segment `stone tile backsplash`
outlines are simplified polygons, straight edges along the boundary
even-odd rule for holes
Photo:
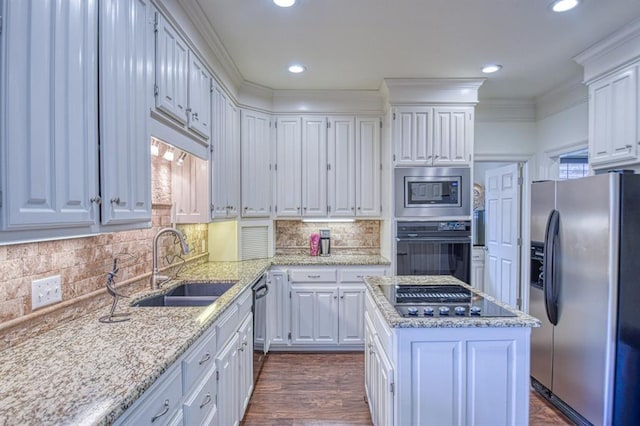
[[[331,235],[331,252],[338,254],[380,254],[380,222],[376,220],[364,220],[351,223],[339,223],[317,222],[308,223],[297,220],[277,220],[275,224],[275,247],[276,255],[297,254],[309,254],[309,238],[312,233],[318,233],[320,229],[330,229]]]

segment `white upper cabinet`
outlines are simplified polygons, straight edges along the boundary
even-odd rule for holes
[[[248,110],[241,110],[241,168],[242,174],[241,179],[242,217],[269,217],[271,209],[271,167],[270,158],[271,154],[270,133],[270,119],[268,115]]]
[[[156,92],[156,107],[164,112],[182,124],[187,123],[188,77],[189,52],[186,44],[173,28],[160,13],[156,13]]]
[[[638,89],[638,65],[632,65],[589,85],[589,145],[590,163],[595,168],[627,164],[637,162],[637,156],[640,132],[638,128],[640,121],[638,114],[638,103],[640,96]]]
[[[312,216],[327,216],[327,121],[326,117],[302,117],[302,215],[307,217]]]
[[[152,75],[153,42],[151,6],[147,0],[105,0],[100,2],[100,33],[99,37],[100,67],[100,156],[102,197],[102,224],[112,224],[151,221],[150,135],[148,130],[149,104]]]
[[[213,112],[212,121],[213,133],[211,151],[211,198],[212,202],[211,211],[213,219],[237,217],[239,208],[240,158],[239,112],[237,108],[218,85],[213,87]]]
[[[97,64],[98,44],[98,3],[94,1],[72,2],[60,0],[35,4],[26,1],[12,0],[0,2],[4,26],[1,39],[0,80],[0,145],[2,149],[1,183],[2,195],[2,229],[36,229],[95,225],[98,220],[98,79]]]
[[[473,107],[435,107],[433,114],[434,118],[433,161],[433,165],[454,165],[458,164],[465,165],[471,163],[471,158],[473,139]]]
[[[301,165],[301,121],[299,117],[279,117],[276,121],[276,215],[282,217],[296,217],[301,215],[302,198]]]
[[[381,200],[380,189],[381,171],[380,144],[381,122],[379,117],[356,117],[356,154],[355,158],[356,180],[356,216],[361,217],[376,217],[381,215]]]
[[[393,123],[394,157],[396,165],[465,165],[470,164],[472,160],[471,156],[473,148],[473,107],[444,107],[412,106],[410,107],[395,107],[393,113]]]
[[[211,103],[212,79],[210,74],[196,56],[192,52],[189,55],[189,103],[188,114],[189,120],[188,125],[190,129],[196,132],[205,139],[209,140],[211,136]]]
[[[329,215],[333,217],[380,217],[380,117],[329,117],[328,153],[329,161],[328,173]]]
[[[333,217],[353,217],[356,213],[356,152],[355,129],[355,118],[349,117],[329,117],[328,142],[328,182],[329,204],[329,215]]]
[[[181,165],[176,162],[172,163],[172,194],[174,206],[175,223],[204,223],[209,222],[209,207],[208,184],[209,177],[208,162],[191,155],[186,154]]]

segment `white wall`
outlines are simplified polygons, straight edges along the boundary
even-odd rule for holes
[[[493,160],[511,156],[516,157],[532,155],[536,152],[536,124],[533,120],[524,122],[496,121],[480,121],[475,123],[474,157],[489,157]]]

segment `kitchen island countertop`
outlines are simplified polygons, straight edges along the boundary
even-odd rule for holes
[[[474,288],[452,276],[439,276],[430,275],[426,276],[390,276],[385,277],[371,276],[365,276],[365,283],[372,298],[389,327],[394,328],[462,328],[485,327],[540,327],[539,320],[521,311],[517,310]],[[383,286],[390,286],[400,284],[440,285],[445,284],[457,284],[469,289],[474,293],[483,297],[495,303],[513,313],[515,317],[459,317],[455,316],[447,317],[402,317],[384,295]]]

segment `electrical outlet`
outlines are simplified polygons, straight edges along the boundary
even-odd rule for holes
[[[61,286],[61,279],[60,275],[56,275],[32,281],[32,309],[35,310],[35,309],[62,301]]]

